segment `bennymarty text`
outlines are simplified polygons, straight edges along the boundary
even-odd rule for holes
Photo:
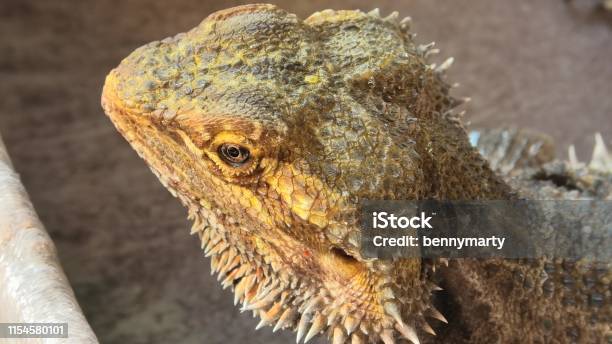
[[[392,233],[388,236],[384,235],[374,235],[372,238],[372,244],[376,247],[437,247],[461,250],[466,247],[485,247],[494,248],[499,250],[503,249],[506,238],[493,235],[480,237],[445,237],[433,236],[425,231],[434,231],[435,229],[432,224],[432,219],[436,216],[435,212],[427,214],[423,211],[415,217],[399,216],[395,214],[383,211],[379,212],[372,212],[372,229],[404,230],[410,229],[421,231],[413,234],[400,235],[396,232]]]

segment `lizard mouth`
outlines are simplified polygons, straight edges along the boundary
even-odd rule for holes
[[[337,257],[344,261],[348,262],[353,263],[357,262],[357,259],[352,255],[345,250],[339,247],[338,247],[333,246],[331,250],[332,254]]]

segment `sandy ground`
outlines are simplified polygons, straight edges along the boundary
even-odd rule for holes
[[[87,317],[103,343],[285,343],[293,340],[291,334],[272,334],[269,329],[253,331],[257,321],[233,308],[229,291],[222,291],[209,275],[208,261],[201,256],[196,238],[190,237],[184,209],[165,191],[143,163],[115,131],[99,106],[99,95],[105,74],[133,49],[145,43],[192,28],[213,11],[239,3],[198,0],[157,1],[45,1],[3,0],[0,5],[0,131],[39,213],[58,246],[60,257]],[[443,55],[457,58],[449,78],[462,84],[456,95],[473,97],[466,119],[479,126],[519,125],[547,132],[559,142],[558,151],[563,153],[571,142],[577,144],[580,157],[587,159],[594,131],[601,131],[608,140],[612,137],[612,15],[598,10],[592,1],[575,1],[572,5],[560,0],[534,1],[477,0],[469,1],[280,1],[279,5],[304,17],[314,11],[328,8],[369,9],[379,6],[383,14],[395,10],[413,17],[420,42],[436,41]]]

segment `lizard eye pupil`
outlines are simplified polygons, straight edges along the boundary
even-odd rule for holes
[[[249,159],[250,153],[248,149],[236,144],[227,143],[219,146],[218,153],[223,161],[233,166],[239,166],[245,163]]]

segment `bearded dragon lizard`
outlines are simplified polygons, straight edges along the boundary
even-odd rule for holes
[[[611,341],[610,266],[565,261],[457,260],[400,259],[391,261],[363,258],[360,252],[360,229],[356,215],[358,202],[364,199],[418,199],[473,200],[551,197],[556,198],[610,198],[610,175],[576,162],[551,162],[548,141],[523,132],[481,133],[474,149],[454,108],[462,102],[449,96],[450,88],[443,75],[453,59],[436,66],[427,61],[436,50],[430,45],[418,45],[410,31],[410,19],[399,20],[396,12],[384,18],[377,12],[324,10],[303,20],[272,5],[260,4],[236,7],[214,13],[189,32],[139,47],[107,76],[101,105],[116,127],[163,183],[187,208],[202,247],[223,287],[233,289],[235,303],[261,317],[260,326],[296,330],[298,343],[322,333],[335,344],[350,343],[440,342],[507,343],[581,342],[588,343]],[[599,164],[609,171],[610,159],[606,152],[598,154]]]

